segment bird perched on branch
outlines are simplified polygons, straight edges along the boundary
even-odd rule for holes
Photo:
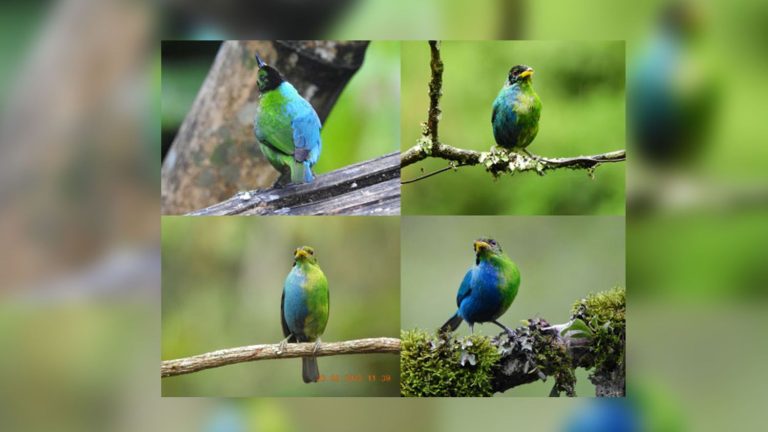
[[[257,54],[258,74],[257,84],[260,92],[260,101],[254,124],[254,132],[260,144],[260,149],[270,163],[281,174],[274,186],[282,186],[289,183],[302,183],[311,182],[314,178],[312,168],[317,162],[321,152],[321,124],[317,113],[308,101],[304,99],[290,83],[286,81],[279,71],[265,63]]]
[[[493,103],[492,122],[494,136],[498,145],[508,150],[516,152],[523,152],[531,156],[526,149],[536,136],[538,131],[538,125],[542,106],[539,97],[532,87],[533,68],[523,65],[518,65],[511,68],[506,82]]]
[[[316,342],[315,351],[320,343],[320,337],[324,332],[329,314],[329,293],[327,279],[318,264],[313,247],[304,246],[294,250],[294,264],[285,281],[281,302],[281,322],[283,334],[286,338],[280,343],[280,352],[288,342]],[[318,381],[319,375],[316,357],[302,357],[302,376],[305,383]]]
[[[475,323],[492,322],[510,333],[513,331],[496,320],[505,313],[515,298],[520,284],[520,273],[516,264],[503,252],[500,244],[491,238],[480,238],[474,242],[474,249],[476,256],[475,264],[466,274],[457,293],[457,312],[440,328],[441,332],[455,331],[462,321],[466,321],[472,331]]]

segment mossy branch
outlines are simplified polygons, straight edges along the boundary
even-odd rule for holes
[[[438,170],[401,183],[406,184],[421,180],[451,169],[456,169],[463,166],[483,165],[487,171],[495,177],[505,174],[512,174],[519,172],[533,171],[543,176],[547,171],[566,168],[576,170],[580,169],[587,170],[589,175],[593,176],[595,168],[602,164],[626,161],[626,150],[618,150],[605,153],[586,156],[555,158],[511,152],[494,145],[489,151],[482,152],[454,147],[441,142],[438,135],[438,127],[442,112],[439,106],[439,101],[442,94],[442,76],[444,67],[440,54],[440,45],[438,41],[429,41],[431,57],[430,63],[431,77],[429,84],[429,93],[430,103],[426,122],[422,124],[422,135],[414,146],[401,153],[401,167],[406,167],[428,158],[440,158],[450,162],[448,166]]]
[[[292,358],[313,356],[317,357],[341,355],[383,353],[398,354],[400,350],[400,340],[396,338],[386,338],[382,337],[327,343],[321,343],[316,348],[315,343],[288,343],[281,352],[279,344],[255,345],[223,349],[180,359],[161,361],[161,378],[191,373],[238,363],[262,360]]]
[[[518,386],[553,377],[555,382],[549,396],[575,396],[575,369],[581,367],[591,371],[589,379],[596,385],[596,396],[625,396],[625,288],[615,289],[592,295],[575,303],[568,322],[558,325],[551,325],[544,319],[536,318],[528,320],[526,325],[519,327],[509,336],[505,331],[493,338],[477,335],[459,338],[446,334],[432,334],[419,330],[404,331],[402,335],[401,372],[401,395],[406,396],[489,396]]]

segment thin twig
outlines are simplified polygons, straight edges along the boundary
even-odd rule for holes
[[[287,343],[281,353],[280,344],[260,345],[254,345],[223,349],[180,359],[161,361],[161,377],[167,377],[192,373],[204,370],[238,363],[265,360],[315,356],[316,357],[341,355],[382,353],[399,354],[400,350],[400,340],[396,338],[381,338],[371,338],[319,344],[316,348],[315,343]]]

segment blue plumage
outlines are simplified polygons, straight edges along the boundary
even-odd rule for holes
[[[266,64],[258,56],[259,66],[258,85],[261,93],[259,108],[254,120],[254,132],[259,142],[261,151],[276,170],[281,173],[276,185],[280,186],[289,182],[296,183],[310,182],[314,180],[312,168],[318,161],[321,151],[321,122],[312,105],[300,95],[293,85],[286,81],[276,69]]]
[[[309,310],[307,304],[307,292],[302,287],[306,285],[306,273],[299,267],[293,267],[286,279],[284,285],[284,293],[282,309],[283,318],[291,334],[295,336],[297,340],[304,340],[304,322],[309,314]]]
[[[482,238],[475,241],[474,246],[476,257],[475,265],[468,270],[463,279],[458,291],[456,299],[458,311],[441,327],[441,331],[451,331],[456,330],[462,321],[466,321],[472,330],[475,323],[491,322],[509,331],[507,327],[497,321],[507,310],[516,296],[520,282],[520,274],[516,264],[505,255],[500,246],[494,239]]]
[[[510,71],[507,80],[494,101],[491,121],[495,140],[498,145],[508,150],[517,152],[521,151],[527,153],[526,147],[531,143],[538,133],[538,125],[541,109],[541,101],[532,86],[531,80],[533,69],[524,65],[516,65]]]
[[[500,307],[502,300],[499,270],[488,261],[484,260],[467,272],[461,285],[457,297],[458,315],[471,326],[476,322],[487,322],[497,319],[501,314]]]

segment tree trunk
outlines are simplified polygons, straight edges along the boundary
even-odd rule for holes
[[[229,198],[239,190],[247,190],[271,186],[278,174],[261,155],[252,127],[258,104],[258,96],[255,52],[259,53],[265,61],[279,70],[315,108],[323,123],[347,83],[362,64],[368,42],[300,41],[228,41],[223,43],[209,72],[163,163],[161,182],[161,202],[163,214],[181,214],[206,207]]]

